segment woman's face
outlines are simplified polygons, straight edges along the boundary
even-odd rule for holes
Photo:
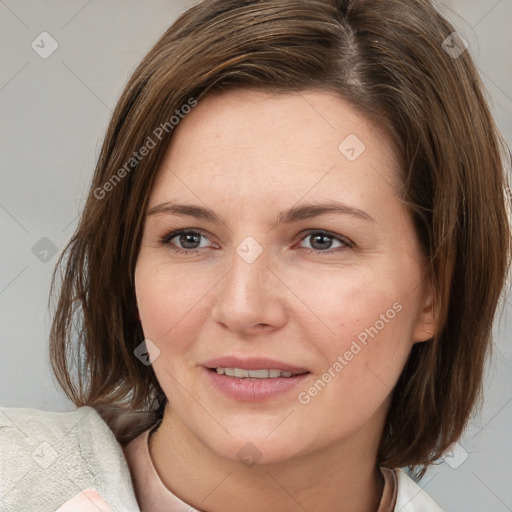
[[[235,461],[248,459],[271,463],[353,441],[358,436],[380,438],[391,393],[414,343],[431,338],[431,294],[423,275],[423,258],[409,211],[397,196],[400,171],[388,138],[379,128],[334,94],[315,91],[276,95],[245,89],[207,95],[178,125],[158,173],[151,195],[135,276],[139,313],[158,381],[169,399],[172,421],[218,455]]]

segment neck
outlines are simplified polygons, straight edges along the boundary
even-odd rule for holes
[[[246,512],[260,511],[262,502],[268,512],[280,512],[290,510],[300,510],[321,512],[341,509],[345,512],[377,512],[383,489],[383,478],[375,463],[382,430],[367,432],[364,426],[347,439],[279,463],[247,466],[242,463],[225,458],[213,452],[192,433],[168,407],[161,425],[150,439],[150,454],[154,465],[164,485],[177,496],[199,510],[231,512],[242,510]]]

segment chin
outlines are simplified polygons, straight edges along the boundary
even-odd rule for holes
[[[248,425],[246,427],[240,426],[235,430],[226,426],[232,437],[226,434],[220,437],[206,434],[201,440],[208,448],[219,456],[231,461],[242,464],[248,467],[265,464],[279,464],[290,460],[313,449],[313,446],[309,445],[303,434],[296,436],[284,429],[279,432],[278,422],[274,422],[275,432],[269,435],[272,429],[255,428]]]

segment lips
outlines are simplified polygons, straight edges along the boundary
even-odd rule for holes
[[[202,365],[209,369],[226,368],[236,368],[246,370],[253,370],[274,369],[283,372],[289,372],[292,374],[300,374],[309,372],[306,368],[291,365],[281,361],[265,358],[240,358],[232,356],[227,356],[225,357],[217,358],[207,361]]]
[[[204,363],[205,375],[209,383],[226,397],[239,402],[259,402],[277,398],[295,389],[311,376],[307,369],[280,361],[264,358],[251,358],[223,357],[210,360]],[[268,372],[268,376],[264,376],[264,372]]]

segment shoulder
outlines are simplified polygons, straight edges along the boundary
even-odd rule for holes
[[[74,411],[62,413],[29,408],[4,407],[0,406],[0,435],[3,439],[6,436],[18,435],[24,437],[29,435],[38,436],[42,435],[47,436],[59,437],[66,434],[80,423],[95,427],[101,430],[103,426],[109,430],[107,425],[103,421],[97,412],[91,407],[87,406],[78,408]]]
[[[85,406],[70,412],[63,413],[27,408],[0,407],[0,509],[22,511],[27,510],[53,511],[82,490],[88,488],[95,488],[116,511],[130,512],[138,510],[128,467],[121,448],[113,433],[93,407]]]
[[[442,510],[424,490],[405,472],[401,469],[395,469],[395,473],[397,477],[397,498],[395,507],[395,511],[406,512],[443,512]]]

